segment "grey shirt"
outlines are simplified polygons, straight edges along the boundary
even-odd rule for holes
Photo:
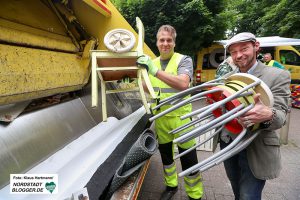
[[[186,74],[190,77],[190,81],[194,80],[193,79],[193,62],[191,57],[189,56],[184,55],[180,62],[179,63],[177,71],[178,76],[180,74]],[[163,71],[165,70],[170,60],[170,59],[166,60],[160,60],[160,63]]]

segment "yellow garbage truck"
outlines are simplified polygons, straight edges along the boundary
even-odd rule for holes
[[[109,185],[113,176],[130,147],[146,127],[149,116],[146,112],[139,98],[129,98],[124,93],[107,94],[107,121],[102,123],[101,106],[91,109],[91,86],[90,82],[91,68],[91,50],[107,51],[104,41],[105,34],[114,29],[124,29],[132,33],[137,42],[138,36],[136,32],[121,15],[109,0],[1,0],[0,7],[0,152],[0,199],[99,199]],[[155,56],[147,46],[143,44],[143,51],[151,56]],[[107,83],[108,88],[116,87],[114,83]],[[138,46],[135,42],[133,49]],[[101,98],[97,102],[101,105]]]
[[[289,38],[285,38],[277,36],[271,37],[258,37],[257,39],[260,43],[261,48],[260,51],[261,54],[267,53],[271,53],[273,59],[279,62],[285,66],[285,69],[289,70],[291,74],[292,83],[299,84],[300,82],[300,54],[298,50],[293,46],[300,46],[300,39]],[[214,79],[216,70],[220,63],[224,60],[225,56],[229,56],[229,53],[225,51],[224,47],[228,41],[226,40],[215,41],[212,46],[203,49],[197,53],[197,64],[194,75],[194,84],[198,84],[204,82]]]

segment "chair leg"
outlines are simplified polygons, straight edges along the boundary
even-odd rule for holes
[[[91,87],[92,91],[91,92],[91,96],[92,100],[91,105],[93,107],[97,107],[98,105],[98,88],[97,71],[97,62],[96,55],[95,57],[92,53],[92,66],[91,83],[92,84]]]
[[[103,79],[99,79],[101,80],[101,88],[102,104],[102,118],[105,123],[107,120],[107,109],[106,94],[106,88],[105,81]]]
[[[156,95],[154,91],[151,83],[147,72],[146,69],[140,69],[143,76],[144,81],[148,89],[149,93],[153,99],[156,99]]]
[[[143,88],[142,79],[142,70],[139,70],[137,71],[138,75],[137,73],[138,83],[139,89],[143,104],[146,110],[147,114],[150,114],[151,112],[147,102],[145,93]]]

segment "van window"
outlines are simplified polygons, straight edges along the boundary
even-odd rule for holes
[[[202,69],[217,69],[217,68],[224,60],[224,50],[221,49],[222,52],[215,51],[215,49],[212,53],[208,54],[205,54],[203,57]],[[217,50],[219,50],[218,48]]]
[[[259,49],[259,53],[263,54],[270,53],[274,59],[275,49],[275,47],[262,47]]]
[[[295,65],[300,66],[300,56],[293,51],[289,50],[280,50],[280,57],[281,63],[289,65]]]
[[[203,57],[202,69],[212,69],[210,68],[209,59],[209,55],[211,54],[205,54]]]
[[[196,70],[198,61],[197,62],[198,59],[196,55],[192,57],[193,63],[193,69]]]
[[[263,57],[265,55],[263,54],[270,53],[273,59],[275,58],[274,53],[275,55],[275,47],[260,47],[258,54],[258,59],[262,62],[264,63]]]

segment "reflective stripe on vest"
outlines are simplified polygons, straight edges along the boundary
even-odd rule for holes
[[[176,93],[181,92],[179,90],[172,88],[165,88],[153,87],[154,91],[156,92],[160,91],[158,90],[161,89],[161,92],[164,93]]]
[[[271,66],[273,66],[274,62],[274,60],[272,60],[266,65]]]
[[[156,94],[160,100],[162,100],[169,97],[174,95],[174,94],[179,92],[180,91],[173,88],[172,88],[168,85],[154,76],[150,76],[150,80]],[[165,70],[165,72],[166,72],[173,75],[177,75],[178,66],[180,62],[183,57],[184,56],[178,53],[174,53],[169,62]],[[192,104],[188,104],[167,114],[165,115],[168,116],[181,116],[185,114],[190,113],[192,110]],[[160,111],[153,110],[154,114],[156,114],[165,110],[171,107],[173,105],[164,105],[158,110]],[[163,70],[162,69],[160,62],[160,57],[157,58],[153,60],[153,62],[158,68],[159,70]],[[157,105],[157,101],[150,106],[153,107]],[[185,99],[191,96],[188,96],[183,99]]]

